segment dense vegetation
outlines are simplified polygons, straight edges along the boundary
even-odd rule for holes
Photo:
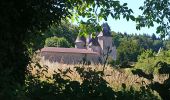
[[[67,48],[71,46],[69,42],[64,38],[52,37],[48,38],[45,40],[45,46],[50,47],[66,47]]]
[[[158,25],[156,33],[159,33],[161,37],[165,37],[168,33],[170,28],[169,24],[170,20],[169,9],[170,4],[169,0],[145,0],[144,5],[140,8],[143,12],[143,14],[137,17],[133,16],[133,10],[128,8],[127,3],[122,4],[118,1],[110,0],[49,0],[1,0],[0,3],[0,56],[0,99],[5,100],[12,100],[21,98],[21,100],[26,99],[43,99],[39,96],[46,96],[46,98],[58,96],[63,98],[67,96],[70,97],[65,99],[71,99],[71,97],[74,97],[77,92],[82,93],[87,90],[82,87],[94,86],[95,88],[90,88],[85,95],[89,98],[100,97],[111,97],[114,93],[117,97],[123,97],[124,91],[116,92],[110,89],[102,78],[93,74],[93,71],[85,72],[86,74],[81,77],[85,78],[84,85],[80,85],[76,82],[72,82],[65,80],[61,79],[59,74],[57,73],[56,84],[51,84],[46,82],[42,82],[31,76],[27,71],[27,66],[30,62],[30,58],[29,53],[38,49],[43,46],[44,43],[41,38],[48,29],[53,25],[57,25],[61,24],[61,20],[72,19],[77,19],[79,16],[87,18],[87,22],[79,21],[82,34],[86,34],[92,32],[98,32],[102,30],[99,26],[99,21],[103,19],[107,21],[107,17],[110,15],[115,19],[120,19],[121,16],[127,20],[131,20],[137,23],[136,29],[140,29],[142,27],[150,27],[154,26],[155,21]],[[164,100],[169,100],[169,95],[167,95],[169,92],[169,78],[163,83],[165,84],[155,83],[151,84],[153,90],[156,90]],[[137,57],[135,56],[141,53],[141,51],[136,52],[134,48],[130,49],[130,52],[126,53],[132,56],[128,56],[121,53],[120,59],[123,61],[125,60],[130,61],[136,61]],[[162,67],[160,73],[169,74],[169,65],[166,63],[161,63]],[[74,95],[69,95],[70,93],[64,93],[67,91],[56,91],[63,87],[67,90],[68,88]],[[131,40],[134,47],[137,47],[137,41]],[[169,42],[165,41],[166,49],[169,48]],[[134,92],[130,90],[129,94],[133,95],[132,98],[134,98]],[[63,35],[66,39],[68,41],[74,38],[67,38],[65,37],[69,35],[64,36],[65,32]],[[119,46],[127,46],[122,43],[121,42]],[[157,46],[153,46],[155,51],[157,51]],[[26,76],[31,77],[31,79],[26,80]],[[98,81],[94,80],[94,76],[96,76]],[[78,92],[80,87],[83,92]],[[88,77],[87,73],[91,75],[93,76]],[[136,53],[132,54],[133,49]],[[44,92],[42,89],[49,90]],[[43,93],[41,94],[36,95],[36,93]],[[142,93],[138,93],[137,97]],[[130,42],[126,44],[131,45]],[[143,94],[150,94],[150,92]],[[36,45],[40,43],[40,46]],[[145,48],[151,48],[146,46]],[[146,44],[143,44],[144,47]],[[161,91],[158,89],[161,88]],[[147,74],[143,74],[144,76]],[[76,90],[75,92],[72,90]],[[87,93],[91,93],[90,95]],[[24,96],[26,93],[26,97]],[[84,94],[80,96],[84,96]],[[133,56],[134,58],[130,57]]]
[[[6,99],[19,100],[40,100],[49,100],[47,99],[54,100],[58,99],[69,100],[77,100],[81,99],[84,100],[88,99],[93,100],[124,100],[128,99],[137,100],[160,100],[160,97],[157,95],[149,88],[144,85],[143,86],[139,86],[139,89],[134,89],[137,88],[131,85],[136,85],[135,82],[130,85],[131,84],[124,84],[128,82],[126,82],[121,84],[117,82],[114,82],[121,88],[114,89],[114,85],[113,87],[111,87],[112,83],[108,82],[104,77],[108,77],[105,75],[109,74],[107,71],[113,71],[115,70],[110,70],[109,65],[107,70],[103,73],[102,68],[102,66],[98,67],[100,66],[93,65],[92,68],[84,65],[76,67],[74,65],[73,67],[55,63],[54,66],[48,66],[44,65],[43,67],[39,66],[39,63],[34,62],[29,65],[29,73],[26,77],[26,81],[24,86],[17,86],[17,91],[7,97],[3,97]],[[129,78],[133,76],[128,74]],[[120,72],[116,71],[115,75]],[[55,69],[54,71],[54,67],[55,65]],[[116,81],[120,81],[119,79]],[[78,76],[76,74],[77,72]],[[32,70],[35,69],[34,71]],[[54,72],[51,71],[53,70]]]
[[[115,45],[117,48],[117,54],[118,54],[117,58],[119,62],[135,62],[137,61],[137,57],[143,52],[148,49],[154,50],[153,51],[154,53],[158,52],[160,48],[166,49],[170,49],[168,47],[169,43],[168,45],[169,40],[164,41],[158,37],[157,38],[155,34],[150,35],[146,34],[141,34],[139,35],[135,34],[119,33],[112,32],[113,34],[113,41]]]

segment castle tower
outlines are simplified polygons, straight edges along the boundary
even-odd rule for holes
[[[111,58],[114,60],[118,59],[117,58],[117,55],[116,46],[114,46],[113,45],[112,50],[110,54]]]
[[[92,51],[95,52],[99,52],[97,53],[101,54],[101,49],[100,45],[98,41],[98,38],[96,37],[94,38],[92,38],[89,42],[87,47],[89,47],[87,49]]]
[[[102,28],[102,30],[97,37],[98,37],[98,41],[102,50],[102,54],[105,55],[110,51],[112,50],[112,38],[109,25],[107,23],[103,23]]]
[[[75,42],[75,48],[86,49],[86,38],[83,36],[77,36],[77,38]]]
[[[91,39],[92,39],[92,34],[88,34],[86,40],[86,45],[88,45],[89,44]]]

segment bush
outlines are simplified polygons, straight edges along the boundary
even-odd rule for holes
[[[154,75],[152,74],[148,74],[144,72],[140,69],[132,70],[132,73],[139,76],[140,77],[142,77],[149,80],[150,81],[152,82],[149,84],[148,83],[148,87],[157,92],[162,99],[165,100],[170,100],[170,94],[169,96],[170,92],[170,76],[169,78],[170,74],[170,64],[168,64],[165,62],[160,61],[154,66],[157,67],[158,67],[158,72],[161,76],[161,74],[163,75],[167,75],[168,77],[162,82],[158,82],[160,81],[152,80],[154,79]]]
[[[138,62],[136,63],[135,68],[142,69],[144,72],[149,73],[157,73],[158,68],[157,68],[154,66],[158,63],[156,62],[163,61],[167,63],[170,63],[170,51],[167,51],[163,50],[156,54],[157,53],[155,53],[151,50],[147,50],[141,54],[138,58]]]
[[[55,37],[56,36],[48,38],[45,40],[45,46],[50,47],[66,47],[67,48],[72,46],[70,44],[65,38],[61,37],[63,38]]]

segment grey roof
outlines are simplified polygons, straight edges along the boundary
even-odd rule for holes
[[[79,42],[83,42],[86,43],[86,38],[83,36],[77,36],[75,43]]]
[[[110,28],[108,24],[107,23],[103,23],[102,26],[102,30],[99,34],[98,37],[105,36],[109,36],[110,38],[111,35]]]
[[[100,45],[98,41],[98,37],[94,37],[96,38],[92,38],[89,42],[89,45],[97,46],[101,46]]]
[[[91,54],[100,55],[96,52],[94,52],[90,50],[85,49],[73,48],[65,48],[51,47],[45,47],[41,49],[41,52],[47,52],[60,53],[70,53],[83,54]]]

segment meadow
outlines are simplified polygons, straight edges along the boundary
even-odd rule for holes
[[[33,76],[38,76],[38,77],[41,82],[45,82],[44,81],[52,84],[55,83],[55,79],[54,76],[55,74],[59,74],[63,80],[69,80],[69,82],[75,82],[75,81],[80,83],[80,85],[83,84],[84,80],[88,77],[88,78],[94,80],[90,82],[92,82],[97,79],[100,77],[105,81],[108,87],[111,87],[111,89],[119,94],[120,90],[121,92],[121,96],[119,97],[123,97],[126,98],[127,93],[129,98],[133,97],[137,97],[141,98],[146,96],[145,100],[152,100],[154,97],[155,95],[155,100],[159,100],[161,99],[156,91],[153,91],[147,87],[153,81],[157,81],[161,83],[162,83],[169,77],[166,75],[162,75],[156,74],[154,75],[154,79],[151,81],[146,79],[142,77],[136,76],[138,75],[133,75],[131,71],[134,68],[117,68],[113,66],[109,65],[106,65],[104,69],[103,65],[93,65],[95,64],[89,65],[78,64],[72,65],[64,64],[60,63],[56,63],[43,60],[44,59],[39,59],[38,62],[38,64],[36,63],[35,62],[30,64],[30,66],[28,66],[28,70],[30,71]],[[81,70],[84,70],[81,73],[79,72],[81,68]],[[96,74],[93,74],[93,72],[97,73],[97,77]],[[151,99],[147,97],[151,96],[152,95]],[[144,90],[140,90],[143,88],[144,88]],[[76,69],[79,69],[79,71],[78,70]]]

